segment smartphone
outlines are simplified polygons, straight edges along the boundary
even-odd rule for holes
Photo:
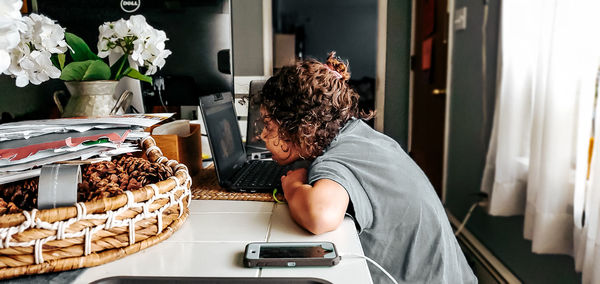
[[[340,257],[337,252],[335,245],[331,242],[254,242],[247,244],[244,255],[244,263],[246,267],[265,267],[269,266],[284,267],[309,266],[333,266],[340,262]]]

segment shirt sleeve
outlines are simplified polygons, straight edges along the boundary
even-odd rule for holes
[[[321,179],[328,179],[337,183],[347,191],[354,210],[354,216],[352,216],[358,229],[359,234],[365,229],[369,228],[371,226],[373,218],[373,210],[369,199],[356,177],[352,172],[352,171],[345,166],[343,164],[331,161],[320,161],[312,165],[309,171],[308,179],[308,183],[312,185],[317,181]]]

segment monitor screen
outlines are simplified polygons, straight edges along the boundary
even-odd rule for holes
[[[166,48],[172,51],[165,64],[153,77],[162,77],[164,88],[162,92],[163,100],[169,105],[198,105],[198,97],[213,93],[233,91],[233,79],[231,63],[232,37],[230,0],[120,0],[99,0],[93,1],[71,0],[37,0],[38,12],[47,16],[56,21],[69,32],[73,33],[83,38],[93,51],[97,52],[98,27],[105,22],[121,19],[128,19],[131,15],[140,14],[145,16],[147,23],[157,29],[164,30],[169,39],[166,43]],[[148,83],[142,83],[143,89],[153,88]],[[135,9],[135,4],[139,4],[138,9],[131,13],[123,11]],[[145,96],[144,100],[152,99]]]

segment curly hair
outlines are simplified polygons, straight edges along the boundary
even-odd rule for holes
[[[278,73],[268,80],[259,94],[251,98],[255,104],[260,105],[266,110],[268,117],[277,123],[279,139],[290,142],[302,149],[302,153],[312,159],[322,154],[325,149],[337,135],[342,127],[352,118],[370,119],[375,116],[373,111],[363,112],[358,109],[359,94],[348,85],[346,81],[351,77],[346,63],[335,56],[335,52],[330,52],[326,63],[322,63],[314,59],[310,59],[298,62],[294,65],[281,68]]]

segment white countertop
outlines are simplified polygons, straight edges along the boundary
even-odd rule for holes
[[[314,235],[299,227],[291,218],[287,205],[267,202],[243,201],[192,200],[190,207],[190,214],[183,226],[168,239],[156,245],[115,261],[87,269],[76,279],[74,283],[85,283],[112,276],[164,276],[229,277],[312,277],[324,279],[334,283],[373,283],[365,260],[360,258],[343,258],[345,254],[364,254],[353,222],[348,216],[337,230],[319,235]],[[243,253],[247,242],[272,242],[285,241],[333,241],[342,259],[339,264],[332,267],[257,268],[244,268],[243,263]]]

